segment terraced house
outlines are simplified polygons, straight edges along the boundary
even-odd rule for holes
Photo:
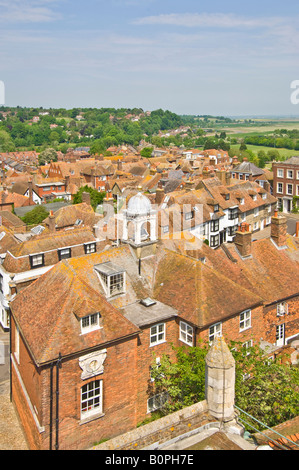
[[[157,188],[155,201],[161,209],[159,213],[159,222],[161,237],[165,238],[169,234],[176,233],[180,231],[191,231],[193,235],[203,241],[205,240],[212,248],[216,248],[223,243],[233,241],[237,230],[241,223],[249,223],[252,232],[256,232],[269,226],[278,200],[256,182],[244,181],[226,185],[217,177],[202,179],[198,189],[189,190],[187,182],[183,190],[174,192],[170,195],[165,195],[163,188]]]
[[[85,449],[100,441],[133,429],[162,404],[163,397],[149,394],[152,367],[157,367],[162,354],[167,353],[174,359],[172,345],[199,346],[200,340],[210,342],[217,336],[241,342],[245,346],[255,344],[270,347],[271,354],[298,336],[299,297],[298,240],[286,234],[286,219],[275,214],[272,220],[271,238],[254,241],[248,225],[244,225],[236,232],[234,243],[223,243],[218,249],[213,249],[195,238],[187,243],[182,240],[158,240],[155,236],[153,217],[155,213],[148,198],[140,193],[129,199],[127,211],[124,215],[124,226],[131,220],[136,233],[124,230],[123,239],[119,246],[110,247],[100,252],[62,260],[17,294],[11,304],[11,384],[12,396],[31,449]],[[143,225],[149,222],[152,230],[146,235]]]

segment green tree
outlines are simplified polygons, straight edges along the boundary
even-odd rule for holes
[[[140,152],[140,154],[142,157],[149,158],[151,157],[153,150],[153,148],[151,147],[144,147]]]
[[[58,157],[57,156],[57,152],[52,148],[48,148],[46,149],[40,153],[39,158],[39,165],[44,165],[51,162],[52,161],[56,162]]]
[[[82,193],[85,192],[91,193],[90,194],[91,201],[91,205],[95,211],[97,207],[97,206],[102,203],[104,198],[106,194],[105,192],[100,192],[86,185],[86,186],[80,188],[80,189],[75,195],[73,199],[73,204],[77,204],[82,203]]]
[[[297,416],[299,411],[299,368],[279,362],[279,360],[268,360],[263,351],[258,347],[245,348],[239,343],[230,342],[229,346],[235,359],[236,367],[235,404],[244,411],[268,426],[272,427]],[[171,361],[167,355],[161,356],[159,368],[154,357],[151,373],[151,377],[155,380],[149,386],[149,394],[167,393],[168,399],[162,407],[163,414],[167,414],[205,399],[205,358],[209,348],[205,343],[199,347],[189,347],[173,348],[176,353],[176,361]],[[258,427],[256,422],[252,421],[253,426]]]
[[[42,223],[42,222],[48,217],[49,213],[45,208],[45,207],[41,205],[37,205],[34,209],[26,213],[21,219],[22,220],[27,224],[25,225],[34,225]]]

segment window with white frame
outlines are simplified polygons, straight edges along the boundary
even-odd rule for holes
[[[251,310],[246,310],[240,314],[240,322],[239,327],[240,325],[240,331],[246,330],[247,329],[251,327]]]
[[[30,256],[30,260],[31,268],[37,268],[43,266],[44,266],[44,255],[42,252],[41,254],[31,255]]]
[[[163,226],[163,233],[169,233],[169,225],[165,225],[167,226]]]
[[[110,297],[121,294],[125,292],[125,270],[111,262],[106,262],[108,263],[103,263],[95,266],[94,268],[99,275],[102,285],[105,291],[107,296]]]
[[[150,371],[150,378],[151,382],[153,382],[155,381],[155,377],[152,375],[157,375],[153,373],[157,371],[161,368],[161,361],[160,357],[156,357],[156,362],[155,366],[151,366]],[[158,374],[162,377],[163,377],[163,374]]]
[[[255,208],[254,209],[254,217],[257,217],[259,214],[259,208],[257,207]]]
[[[185,215],[185,220],[191,220],[193,216],[192,210],[191,212],[186,212]]]
[[[270,214],[271,211],[271,204],[267,206],[267,209]]]
[[[156,345],[162,343],[166,340],[165,327],[165,323],[160,323],[155,325],[150,328],[150,344],[151,346]]]
[[[245,198],[241,198],[240,203],[240,205],[244,205],[245,201]]]
[[[242,346],[244,349],[248,349],[252,348],[253,344],[253,341],[251,340],[250,340],[246,341],[246,342],[242,344]]]
[[[182,321],[180,321],[180,340],[187,344],[191,346],[193,345],[193,328],[189,325],[186,323]]]
[[[287,184],[287,193],[288,195],[292,195],[293,193],[293,185],[291,184]]]
[[[89,254],[97,252],[96,251],[96,243],[86,243],[85,245],[84,243],[85,254]]]
[[[284,170],[282,169],[277,169],[277,177],[283,178],[284,176]]]
[[[282,302],[277,304],[277,314],[278,316],[282,316],[286,314],[288,314],[288,304],[286,302]]]
[[[70,258],[71,256],[71,248],[63,248],[58,250],[59,260],[66,259]]]
[[[277,193],[283,193],[283,183],[277,183]]]
[[[100,314],[98,313],[93,313],[95,314],[88,315],[82,318],[81,321],[81,330],[82,334],[89,333],[87,332],[93,331],[100,328]]]
[[[287,177],[288,179],[292,179],[293,177],[293,170],[287,170]]]
[[[297,175],[296,179],[298,179],[299,181],[299,170],[297,170]]]
[[[164,392],[153,396],[148,399],[147,404],[147,412],[150,413],[155,411],[163,407],[163,405],[167,402],[168,398],[168,396],[167,392]]]
[[[88,383],[81,388],[81,419],[89,418],[90,417],[103,412],[103,380],[95,380],[95,381]]]
[[[259,222],[257,221],[258,222],[254,222],[253,227],[253,231],[260,229],[259,228]]]
[[[299,196],[299,185],[297,185],[297,188],[296,195]]]
[[[211,342],[217,337],[223,336],[222,335],[222,325],[220,322],[213,325],[209,328],[209,342]]]
[[[262,199],[265,200],[267,199],[267,194],[266,193],[262,193]]]

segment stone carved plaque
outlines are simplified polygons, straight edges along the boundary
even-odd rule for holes
[[[82,380],[104,373],[104,362],[106,358],[107,354],[107,350],[105,348],[104,350],[98,351],[79,358],[79,365],[82,370],[81,378]]]

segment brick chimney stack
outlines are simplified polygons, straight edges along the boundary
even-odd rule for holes
[[[53,211],[51,209],[49,216],[49,229],[51,232],[55,232],[56,229],[55,218]]]
[[[34,204],[33,199],[33,184],[32,179],[29,179],[28,183],[29,193],[29,205],[33,205]]]
[[[272,239],[278,247],[282,247],[286,245],[287,227],[287,220],[285,216],[279,215],[277,210],[276,209],[273,218],[272,216],[271,223],[271,237]]]
[[[252,234],[249,227],[249,224],[243,222],[236,232],[234,242],[240,254],[243,258],[248,257],[251,255]]]
[[[157,187],[156,191],[155,204],[159,205],[161,204],[163,200],[165,195],[164,188],[161,188]]]
[[[85,204],[91,205],[91,200],[90,193],[88,192],[83,192],[82,195],[82,203],[87,203]]]

